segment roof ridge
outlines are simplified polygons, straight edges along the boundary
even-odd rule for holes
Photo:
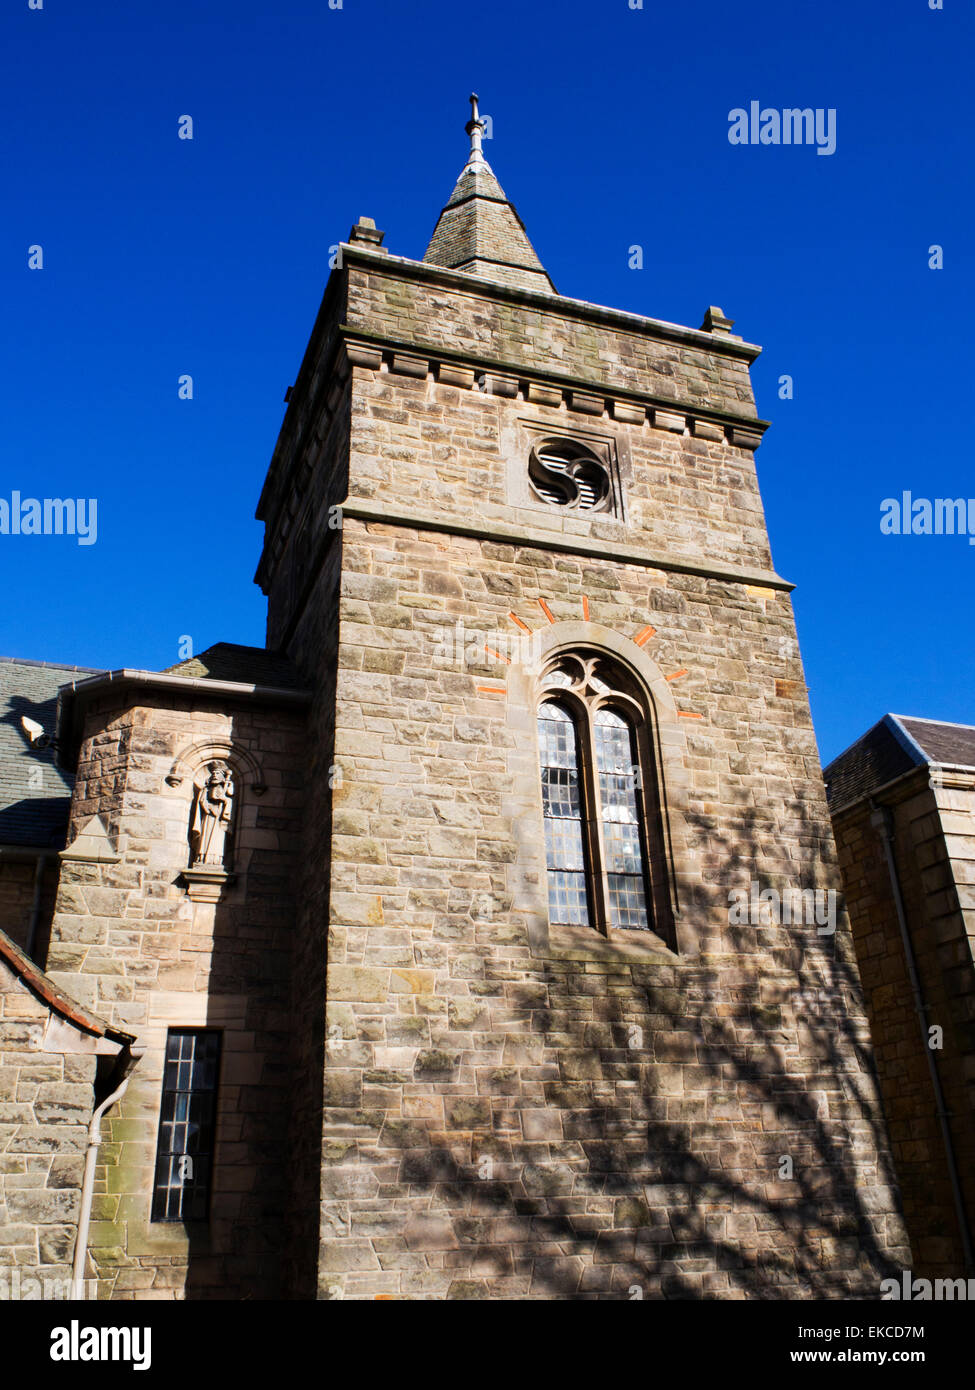
[[[938,725],[942,727],[956,728],[968,730],[975,730],[975,724],[969,724],[958,722],[931,718],[926,716],[897,714],[891,713],[890,717],[899,721],[908,720],[912,722]]]
[[[8,663],[47,669],[71,671],[87,671],[98,674],[107,668],[84,666],[72,663],[63,663],[0,655],[0,663]]]

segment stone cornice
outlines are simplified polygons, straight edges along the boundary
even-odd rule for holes
[[[958,765],[932,764],[929,766],[931,786],[936,789],[967,790],[975,790],[975,769]]]
[[[638,547],[556,533],[540,533],[498,522],[466,522],[416,511],[404,511],[373,500],[359,500],[352,498],[341,505],[343,518],[452,535],[464,536],[524,548],[542,549],[612,560],[666,572],[689,574],[720,581],[791,593],[795,586],[774,572],[740,566],[702,563],[678,557],[661,555]]]
[[[719,410],[675,397],[664,397],[551,370],[530,367],[474,351],[460,351],[410,340],[396,339],[343,323],[338,329],[352,365],[380,367],[380,359],[369,360],[369,351],[381,353],[393,372],[397,371],[396,354],[402,357],[404,374],[424,375],[432,371],[442,380],[441,367],[448,365],[474,373],[468,385],[496,394],[514,396],[521,387],[530,401],[532,385],[550,386],[562,393],[569,408],[574,408],[574,398],[600,402],[612,412],[615,402],[634,406],[643,411],[686,416],[689,424],[696,419],[711,421],[738,432],[738,447],[756,448],[770,423],[754,416]],[[409,371],[408,365],[412,358],[417,370]],[[450,380],[448,384],[461,385],[460,381]],[[595,413],[591,406],[584,413]],[[626,423],[640,423],[629,418]]]

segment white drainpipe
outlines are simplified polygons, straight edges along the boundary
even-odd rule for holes
[[[121,1099],[127,1089],[129,1078],[127,1077],[94,1111],[88,1130],[88,1145],[86,1153],[82,1193],[72,1273],[71,1298],[81,1300],[84,1296],[84,1277],[97,1156],[101,1140],[100,1123],[102,1115],[113,1104]]]

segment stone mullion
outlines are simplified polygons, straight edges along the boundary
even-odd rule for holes
[[[648,927],[670,945],[667,925],[669,912],[668,863],[663,833],[659,775],[653,754],[652,738],[648,721],[642,717],[635,721],[631,733],[631,748],[635,755],[638,774],[637,799],[640,836],[644,858],[644,890],[648,905]]]
[[[592,706],[589,700],[584,700],[585,718],[585,736],[581,741],[583,745],[581,761],[585,769],[586,824],[589,847],[591,897],[594,919],[593,926],[607,938],[610,932],[609,893],[602,819],[602,810],[595,754],[595,744]]]

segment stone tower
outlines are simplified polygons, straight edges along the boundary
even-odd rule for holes
[[[389,254],[371,219],[361,219],[340,251],[294,388],[258,510],[267,534],[257,578],[269,599],[268,647],[289,657],[312,692],[294,979],[289,1289],[297,1296],[454,1298],[878,1296],[880,1280],[907,1260],[847,919],[824,907],[837,882],[834,851],[787,582],[773,568],[753,459],[766,425],[757,416],[748,370],[758,353],[713,306],[695,330],[559,296],[484,156],[475,101],[469,157],[421,262]]]

